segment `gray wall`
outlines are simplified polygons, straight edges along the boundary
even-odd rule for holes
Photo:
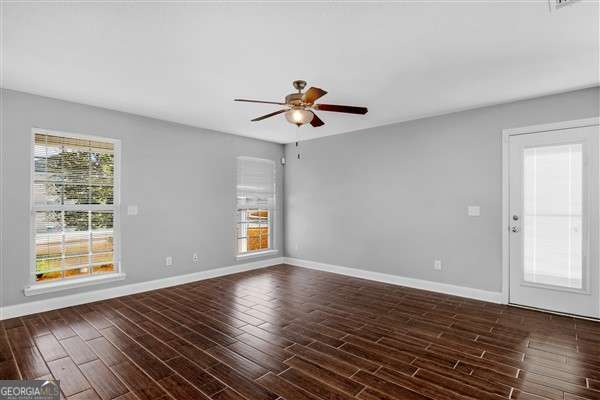
[[[297,159],[295,145],[286,145],[285,189],[286,255],[307,260],[493,291],[501,291],[502,180],[501,131],[507,128],[598,116],[600,110],[598,87],[589,89],[407,122],[308,141],[300,143],[301,159]],[[467,205],[480,205],[481,217],[467,217]],[[434,259],[442,259],[443,271],[433,270]],[[326,118],[336,118],[331,113]]]
[[[2,159],[2,242],[0,307],[62,295],[139,282],[236,264],[233,249],[233,211],[235,199],[235,156],[247,155],[278,160],[284,148],[280,145],[2,89],[2,134],[0,144]],[[304,142],[300,146],[303,158],[297,161],[295,146],[286,145],[285,204],[282,204],[284,173],[278,161],[278,218],[275,228],[276,246],[288,256],[327,263],[495,291],[501,290],[501,130],[505,128],[598,116],[600,89],[591,89],[397,124]],[[127,280],[114,283],[31,297],[22,296],[29,279],[30,158],[32,126],[122,139],[122,261]],[[481,218],[467,217],[466,205],[481,205]],[[138,204],[139,216],[125,216],[126,205]],[[433,259],[443,259],[443,271],[433,271]],[[166,255],[174,256],[174,267],[163,267]],[[200,264],[190,262],[193,252],[200,254]]]
[[[180,125],[143,117],[2,89],[3,117],[1,149],[2,155],[2,258],[1,307],[51,297],[189,273],[236,264],[234,253],[234,220],[236,173],[236,155],[246,155],[276,160],[278,200],[275,242],[280,251],[279,256],[283,254],[283,170],[279,162],[283,152],[282,145]],[[30,267],[30,171],[31,131],[34,127],[115,138],[122,140],[121,204],[122,264],[128,279],[114,283],[25,298],[22,290],[28,283]],[[133,204],[139,205],[139,216],[126,216],[126,206]],[[164,258],[169,255],[174,257],[173,267],[164,267]],[[200,264],[192,264],[193,252],[199,253]]]

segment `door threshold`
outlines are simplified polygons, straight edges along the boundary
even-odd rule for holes
[[[513,307],[525,309],[529,310],[542,312],[550,314],[581,319],[596,322],[600,322],[600,318],[591,317],[574,314],[567,313],[550,310],[529,306],[527,306],[509,302],[508,305]]]

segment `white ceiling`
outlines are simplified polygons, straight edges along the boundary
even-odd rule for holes
[[[434,1],[383,3],[239,3],[164,2],[52,3],[3,3],[3,87],[277,142],[287,142],[340,133],[463,109],[575,89],[599,84],[599,2],[582,0],[558,10],[551,9],[548,1]],[[281,101],[285,94],[293,92],[291,81],[299,78],[330,92],[320,101],[328,103],[367,106],[370,112],[365,116],[318,112],[327,125],[316,129],[306,125],[299,129],[285,122],[283,114],[261,122],[249,122],[252,118],[277,110],[278,106],[232,102],[237,97]]]

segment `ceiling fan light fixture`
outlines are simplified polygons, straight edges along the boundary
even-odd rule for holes
[[[314,116],[314,115],[311,111],[301,108],[295,108],[286,112],[285,115],[287,121],[298,126],[300,126],[311,122]]]
[[[293,81],[293,86],[299,92],[288,94],[285,98],[284,102],[254,100],[248,99],[235,99],[233,101],[281,105],[286,107],[250,120],[253,122],[260,121],[282,114],[284,114],[288,122],[299,127],[306,124],[310,124],[315,128],[322,126],[326,124],[311,110],[364,115],[369,111],[366,107],[349,106],[332,104],[314,103],[328,92],[316,87],[311,87],[304,92],[302,91],[306,86],[306,82],[301,80]]]

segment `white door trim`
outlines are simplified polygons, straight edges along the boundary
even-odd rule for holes
[[[509,214],[509,136],[565,129],[600,125],[600,117],[594,117],[583,119],[573,120],[515,128],[505,129],[502,132],[502,299],[505,304],[509,304],[509,260],[510,256],[509,241],[509,226],[508,224]]]

